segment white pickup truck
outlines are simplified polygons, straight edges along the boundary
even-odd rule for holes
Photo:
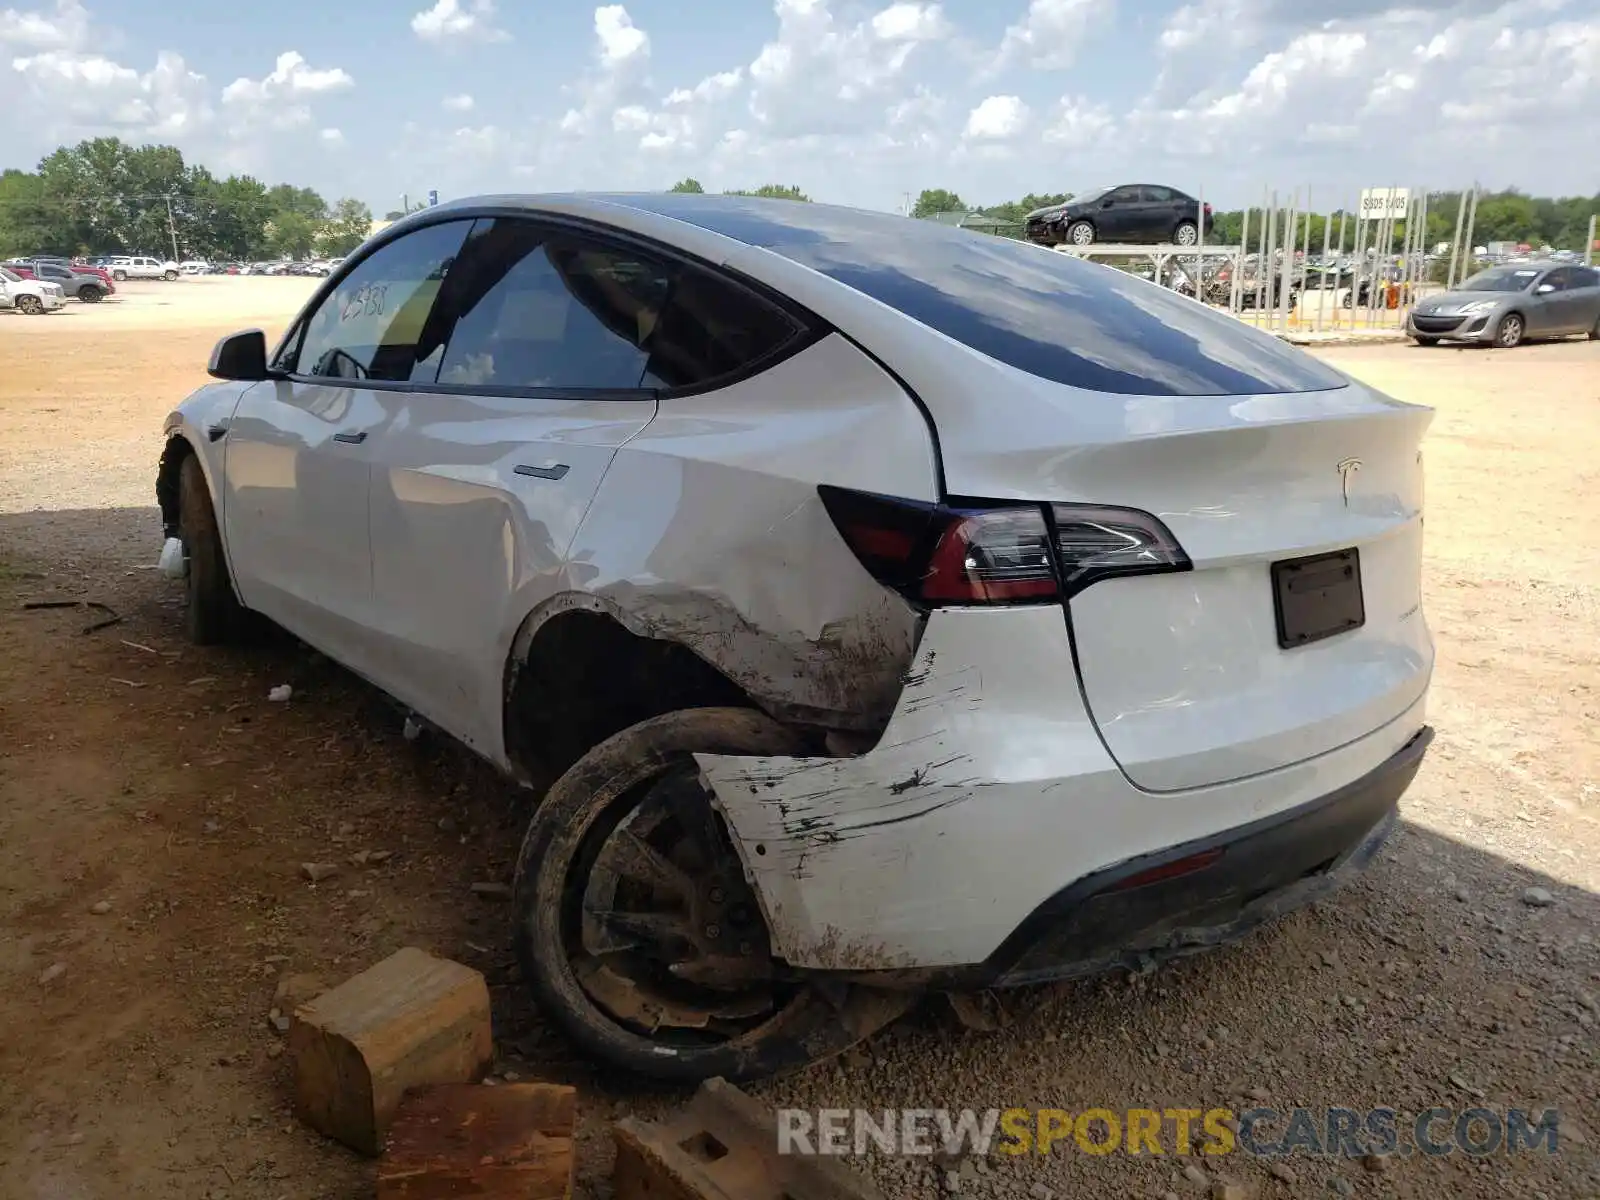
[[[144,256],[124,256],[111,259],[108,268],[114,280],[120,282],[130,279],[162,279],[173,281],[179,278],[180,268],[177,262],[160,260]]]
[[[12,309],[26,315],[36,315],[62,308],[65,296],[57,284],[37,280],[25,279],[6,268],[0,268],[0,309]]]

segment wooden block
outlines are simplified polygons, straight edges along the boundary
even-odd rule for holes
[[[569,1200],[574,1168],[575,1088],[551,1084],[521,1083],[492,1087],[468,1084],[427,1087],[407,1094],[394,1118],[377,1174],[376,1200],[439,1200],[468,1196],[486,1200]]]
[[[716,1079],[704,1083],[686,1108],[659,1126],[626,1117],[613,1127],[617,1151],[613,1180],[615,1200],[884,1200],[879,1189],[836,1157],[777,1154],[777,1114],[724,1080]]]
[[[294,1061],[296,1109],[303,1122],[369,1156],[381,1153],[385,1132],[407,1089],[426,1085],[470,1082],[480,1078],[492,1055],[489,996],[483,976],[471,969],[408,947],[295,1010],[288,1045]]]

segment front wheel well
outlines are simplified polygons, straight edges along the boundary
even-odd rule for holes
[[[684,709],[706,707],[760,708],[746,691],[680,643],[636,635],[607,613],[578,609],[559,613],[540,623],[529,639],[519,635],[506,670],[503,719],[506,754],[521,779],[540,787],[554,781],[594,746],[641,721]]]
[[[174,434],[169,437],[160,459],[156,484],[156,495],[160,509],[164,536],[169,538],[177,536],[179,516],[179,483],[183,462],[196,452],[188,440],[180,435]]]

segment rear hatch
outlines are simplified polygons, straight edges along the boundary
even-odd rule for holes
[[[1422,465],[1418,444],[1432,414],[1424,410],[1390,408],[1354,386],[1339,393],[1191,403],[1188,428],[1084,450],[1073,458],[1070,487],[1153,513],[1168,527],[1193,564],[1188,572],[1103,579],[1068,601],[1077,662],[1086,703],[1108,747],[1133,782],[1152,791],[1192,788],[1259,773],[1313,757],[1362,737],[1403,713],[1423,695],[1432,669],[1432,646],[1420,605]],[[1344,412],[1326,412],[1333,395]]]
[[[1238,320],[1124,273],[998,238],[921,232],[896,240],[893,258],[840,241],[775,247],[781,252],[921,322],[943,337],[909,339],[861,314],[862,339],[919,395],[935,426],[950,503],[1008,501],[1126,507],[1154,515],[1176,539],[1191,569],[1103,578],[1068,596],[1063,635],[1072,637],[1082,693],[1106,746],[1135,785],[1157,792],[1190,789],[1282,768],[1363,737],[1412,708],[1427,689],[1434,653],[1420,605],[1423,472],[1420,445],[1433,410],[1394,401]]]

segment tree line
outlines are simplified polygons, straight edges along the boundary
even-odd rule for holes
[[[1477,246],[1493,241],[1526,243],[1536,248],[1582,249],[1592,214],[1600,213],[1600,192],[1592,197],[1535,197],[1512,188],[1496,192],[1480,192],[1472,237]],[[949,189],[925,189],[918,197],[911,214],[922,218],[943,212],[980,211],[1001,221],[1021,224],[1029,211],[1070,200],[1072,193],[1028,195],[1017,201],[981,206],[970,205]],[[1309,215],[1311,253],[1322,253],[1325,231],[1331,250],[1355,249],[1356,214],[1336,209],[1331,214],[1315,213]],[[1453,241],[1462,192],[1430,192],[1426,220],[1426,246]],[[1245,233],[1246,210],[1214,211],[1207,241],[1236,245]],[[1267,210],[1257,207],[1249,209],[1248,238],[1250,247],[1258,246]],[[1405,245],[1406,222],[1400,219],[1393,227],[1394,249]],[[1302,212],[1296,220],[1299,247],[1305,247],[1307,218]],[[1277,241],[1282,245],[1284,209],[1279,208],[1276,223]],[[1370,221],[1363,241],[1371,247],[1378,231]]]
[[[186,163],[177,147],[155,145],[133,146],[111,136],[60,148],[40,161],[37,171],[6,170],[0,177],[0,257],[37,254],[82,255],[129,254],[246,261],[348,254],[370,234],[371,210],[357,199],[342,199],[331,205],[317,191],[285,183],[271,186],[248,175],[219,178],[202,165]]]

